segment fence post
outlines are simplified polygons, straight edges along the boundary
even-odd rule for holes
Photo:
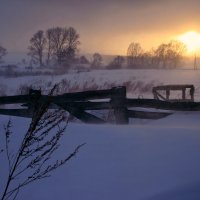
[[[192,102],[194,102],[194,93],[195,89],[193,85],[190,90],[190,93]]]
[[[126,104],[126,87],[124,86],[120,87],[114,87],[112,88],[111,103],[112,107],[114,110],[114,112],[116,124],[128,124],[129,122],[128,114]]]

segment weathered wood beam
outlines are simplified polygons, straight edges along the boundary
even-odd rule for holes
[[[194,102],[172,102],[164,101],[153,99],[127,99],[126,102],[127,107],[138,107],[149,108],[153,108],[167,110],[185,111],[200,111],[200,103]]]
[[[190,84],[186,85],[188,84],[184,85],[166,85],[153,87],[153,90],[182,90],[183,88],[187,89],[185,88],[194,89],[194,86],[192,85],[188,85]]]
[[[3,115],[14,116],[21,117],[32,118],[33,114],[34,113],[30,110],[26,109],[0,109],[0,114]]]
[[[200,111],[200,103],[194,102],[170,102],[152,99],[126,99],[126,100],[123,104],[123,106],[128,107],[126,108],[135,107],[153,108],[160,109],[168,110],[187,111]],[[91,102],[87,101],[89,102],[71,102],[61,103],[60,105],[71,107],[78,107],[84,110],[97,110],[110,109],[114,109],[115,105],[113,104],[114,102],[107,101],[101,102]]]
[[[18,95],[16,96],[10,96],[0,97],[0,104],[13,104],[22,103],[31,102],[32,98],[30,95]]]
[[[40,98],[41,101],[45,101],[50,99],[52,102],[59,103],[73,101],[82,101],[100,99],[104,99],[111,98],[113,91],[113,89],[109,89],[111,90],[103,90],[89,91],[73,93],[68,93],[61,95],[54,96],[42,95],[24,95],[10,96],[0,97],[0,104],[6,104],[25,103],[29,103],[34,101],[34,99],[36,99]]]
[[[102,119],[97,117],[91,114],[86,112],[83,110],[79,108],[70,107],[65,105],[60,105],[62,108],[66,110],[72,115],[83,122],[93,124],[102,124],[107,123]]]
[[[150,119],[154,120],[164,118],[174,113],[170,113],[156,112],[150,112],[142,111],[128,110],[128,117],[131,118],[147,119]]]
[[[156,92],[157,96],[157,98],[155,99],[159,100],[159,98],[165,101],[166,101],[166,98],[161,95],[160,93]]]
[[[200,103],[194,102],[168,102],[159,100],[149,99],[126,99],[124,106],[127,106],[128,108],[133,107],[137,107],[152,108],[168,110],[187,111],[200,111]],[[108,102],[70,102],[65,104],[72,107],[78,107],[84,110],[97,110],[110,109],[114,109],[114,107]]]
[[[55,108],[55,105],[57,105],[63,107],[65,106],[70,107],[78,108],[84,110],[97,110],[112,109],[112,107],[110,103],[110,101],[104,102],[106,101],[102,102],[92,102],[86,101],[88,102],[70,102],[58,103],[56,102],[54,106],[52,103],[49,108]]]
[[[63,101],[60,99],[63,99],[65,101],[80,101],[89,100],[102,99],[111,98],[113,91],[113,89],[108,89],[110,90],[98,90],[90,91],[80,92],[72,93],[68,93],[61,95],[56,96],[54,97],[54,101],[59,102]]]

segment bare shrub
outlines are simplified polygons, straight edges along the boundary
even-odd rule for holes
[[[27,131],[23,137],[19,146],[15,152],[11,149],[10,144],[13,139],[14,141],[12,129],[12,123],[10,119],[7,124],[4,128],[5,136],[5,146],[4,150],[0,150],[1,154],[4,152],[6,156],[8,163],[8,176],[5,183],[5,187],[1,196],[0,200],[16,199],[17,196],[20,190],[31,183],[49,177],[53,171],[57,169],[62,166],[77,154],[79,149],[85,144],[78,145],[72,153],[66,156],[61,160],[52,161],[53,156],[60,146],[59,142],[63,134],[66,129],[67,123],[63,110],[59,110],[52,112],[48,112],[47,110],[51,102],[49,99],[42,103],[39,103],[40,99],[35,101],[33,106],[34,110],[32,119],[29,127]],[[53,89],[50,94],[52,96]]]

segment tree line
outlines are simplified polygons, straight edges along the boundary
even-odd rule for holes
[[[89,66],[92,69],[103,69],[101,68],[114,69],[127,68],[132,69],[147,68],[151,68],[174,69],[180,67],[187,49],[185,45],[182,42],[175,40],[165,43],[160,44],[157,48],[153,48],[149,51],[145,51],[142,47],[140,43],[134,42],[130,43],[127,49],[127,56],[121,56],[119,55],[113,58],[111,62],[105,66],[103,63],[103,56],[98,53],[94,53],[90,62],[85,56],[78,57],[79,47],[81,43],[80,40],[80,36],[75,28],[71,27],[68,28],[64,27],[55,27],[44,30],[40,30],[33,34],[29,42],[28,49],[28,55],[30,58],[30,65],[33,66],[45,67],[54,66],[60,66],[68,68],[74,64],[80,64]],[[0,62],[3,62],[3,57],[7,54],[7,50],[0,45]]]
[[[128,68],[154,68],[173,69],[181,66],[184,56],[187,50],[186,45],[181,42],[176,40],[173,40],[168,43],[164,43],[160,44],[157,48],[153,48],[149,51],[144,51],[140,44],[138,43],[131,43],[128,48],[127,51],[127,64]]]

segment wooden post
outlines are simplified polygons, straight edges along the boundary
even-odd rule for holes
[[[114,109],[114,112],[116,124],[128,124],[129,122],[128,114],[126,104],[126,87],[124,86],[120,87],[116,87],[112,88],[111,104],[113,109]]]
[[[158,99],[157,93],[154,87],[152,90],[152,91],[154,98],[154,99]]]
[[[169,100],[170,94],[170,90],[168,89],[166,89],[166,100]]]
[[[194,93],[195,89],[193,85],[190,90],[190,93],[192,102],[194,102]]]
[[[186,88],[183,88],[182,91],[182,100],[185,100],[186,98]]]

